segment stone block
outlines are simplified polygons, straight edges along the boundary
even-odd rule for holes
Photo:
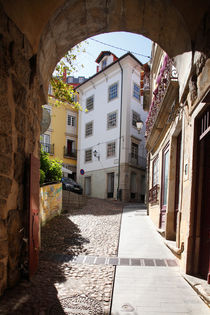
[[[6,219],[7,215],[7,203],[5,199],[0,199],[0,217],[2,220]]]
[[[23,112],[18,108],[16,108],[15,115],[15,124],[17,131],[18,131],[22,134],[25,134],[26,132],[26,118],[24,112]]]
[[[10,210],[8,213],[7,227],[8,233],[8,239],[9,251],[8,255],[10,268],[14,270],[17,266],[19,261],[21,246],[21,238],[22,236],[21,231],[22,227],[20,218],[20,214],[18,210]]]
[[[5,175],[10,175],[11,171],[12,161],[12,159],[1,154],[0,155],[0,174]]]
[[[18,136],[17,139],[17,151],[21,153],[24,152],[25,152],[25,137],[23,136]]]
[[[0,135],[1,151],[1,153],[7,155],[12,154],[12,137],[8,136],[7,137],[4,133],[3,135]]]
[[[19,153],[15,153],[14,156],[14,163],[15,167],[14,172],[14,177],[16,181],[20,184],[23,182],[24,172],[24,164],[25,160],[23,155]]]
[[[10,192],[11,192],[12,180],[7,177],[1,176],[0,174],[0,198],[7,198]]]
[[[8,238],[7,233],[7,228],[5,222],[5,220],[1,220],[0,218],[0,241],[5,240],[9,239]]]
[[[5,135],[11,134],[12,130],[11,112],[10,112],[6,98],[7,97],[6,95],[2,98],[1,96],[0,101],[0,108],[1,112],[0,123],[0,134],[7,134]],[[4,101],[5,99],[5,103]]]
[[[20,83],[16,76],[13,75],[12,78],[13,92],[14,102],[20,107],[24,110],[26,110],[27,103],[26,101],[26,97],[27,93],[26,90]]]
[[[5,259],[0,260],[0,295],[2,295],[7,286],[7,258],[3,258]]]
[[[20,272],[18,268],[12,269],[11,270],[9,266],[8,270],[7,283],[9,288],[11,288],[17,284],[20,279]]]
[[[0,241],[0,259],[2,259],[6,257],[8,257],[8,241],[6,240],[2,240],[4,241]]]

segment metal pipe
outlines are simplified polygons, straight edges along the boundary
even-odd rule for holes
[[[121,201],[120,191],[119,186],[120,188],[120,167],[121,151],[121,136],[122,120],[122,107],[123,91],[123,69],[121,65],[119,60],[118,59],[118,63],[120,67],[121,71],[121,92],[120,109],[120,126],[119,143],[119,150],[118,167],[118,178],[117,195],[117,199],[120,199]]]

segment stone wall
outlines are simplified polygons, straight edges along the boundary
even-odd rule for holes
[[[19,280],[23,264],[27,259],[27,245],[22,239],[28,239],[27,220],[28,218],[27,189],[28,162],[31,153],[39,157],[39,139],[41,111],[40,87],[36,71],[36,55],[34,55],[31,47],[25,36],[19,31],[15,25],[4,13],[0,4],[0,141],[1,145],[0,162],[0,295],[4,292],[5,288],[12,286]]]
[[[44,186],[40,188],[40,224],[43,226],[48,221],[57,215],[60,215],[62,208],[62,184],[60,183],[56,183],[58,184],[53,184]]]
[[[66,190],[63,190],[62,199],[62,209],[63,211],[67,211],[73,209],[77,209],[81,208],[86,205],[87,199],[88,198],[84,195],[77,194]]]

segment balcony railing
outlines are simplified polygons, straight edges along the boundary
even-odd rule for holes
[[[163,63],[156,81],[157,86],[153,92],[153,96],[152,101],[146,123],[146,129],[145,136],[148,137],[153,127],[166,94],[169,86],[172,81],[178,82],[177,73],[175,68],[173,65],[173,61],[167,56],[169,55],[165,55],[165,57]]]
[[[130,155],[129,153],[129,163],[132,165],[137,166],[143,169],[146,169],[146,162],[147,164],[146,158],[145,158],[141,156],[135,156],[135,155],[131,153]]]
[[[159,185],[156,185],[152,187],[149,191],[149,202],[154,203],[158,201],[158,193]]]
[[[54,144],[51,144],[40,142],[44,151],[47,153],[51,154],[49,155],[54,155]]]
[[[64,157],[71,158],[77,158],[77,150],[69,150],[65,145],[64,148]]]

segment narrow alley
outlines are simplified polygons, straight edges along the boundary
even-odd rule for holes
[[[209,309],[205,304],[180,274],[178,265],[175,258],[163,243],[161,237],[157,232],[146,213],[145,205],[141,204],[131,204],[123,207],[122,203],[114,201],[105,201],[94,199],[90,199],[87,205],[82,209],[73,211],[54,218],[42,229],[42,247],[39,271],[32,281],[23,280],[17,287],[7,291],[6,295],[1,298],[0,314],[35,314],[39,315],[50,314],[90,314],[95,315],[146,314],[150,315],[155,314],[184,314],[205,315],[210,314]]]

